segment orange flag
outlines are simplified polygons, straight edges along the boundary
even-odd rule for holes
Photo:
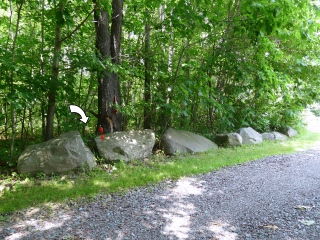
[[[101,139],[104,140],[105,138],[103,133],[103,129],[101,125],[100,124],[99,131],[101,135]]]

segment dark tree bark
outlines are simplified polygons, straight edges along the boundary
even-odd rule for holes
[[[58,20],[57,19],[55,33],[55,38],[54,53],[52,65],[52,75],[51,86],[49,87],[48,98],[47,120],[46,125],[46,130],[45,141],[49,140],[53,138],[54,128],[54,116],[56,101],[56,87],[58,79],[59,73],[59,58],[61,50],[62,43],[61,39],[61,35],[62,27]],[[64,8],[64,1],[59,1],[58,11],[62,12]]]
[[[123,0],[112,0],[111,31],[109,29],[110,20],[108,11],[103,8],[99,1],[93,0],[95,7],[94,15],[96,36],[96,45],[97,53],[101,61],[111,60],[113,64],[120,64],[120,51],[122,27],[123,7]],[[122,118],[116,106],[121,104],[120,91],[120,85],[118,75],[108,69],[104,69],[98,73],[98,116],[97,131],[100,125],[103,127],[105,133],[121,130],[121,122]]]
[[[61,28],[57,23],[56,30],[56,37],[55,41],[54,54],[52,68],[52,79],[51,84],[48,95],[48,106],[47,115],[46,132],[45,141],[49,140],[53,138],[54,128],[54,116],[56,101],[56,83],[58,78],[59,72],[59,59],[61,48]]]

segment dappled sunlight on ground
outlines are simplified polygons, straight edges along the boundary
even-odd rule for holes
[[[171,195],[176,196],[185,197],[189,195],[200,195],[203,193],[203,189],[199,188],[196,184],[195,186],[195,179],[190,178],[186,178],[178,181],[177,181],[176,185],[177,185],[176,187],[172,189],[172,191]],[[198,182],[198,184],[201,184],[201,182]]]
[[[296,162],[294,157],[286,156],[281,156],[260,162],[245,164],[241,167],[235,167],[195,177],[186,177],[176,181],[167,180],[158,185],[130,190],[126,194],[101,196],[91,202],[81,205],[66,206],[57,204],[48,204],[22,211],[13,221],[7,221],[5,226],[1,226],[0,220],[0,237],[5,236],[4,240],[29,239],[120,239],[154,239],[165,240],[170,239],[179,240],[192,239],[233,240],[246,239],[252,232],[266,234],[274,239],[285,239],[276,237],[286,232],[287,215],[282,215],[284,210],[297,212],[292,206],[296,205],[297,193],[301,192],[300,204],[310,191],[313,185],[318,186],[317,173],[313,173],[316,161],[310,162],[311,168],[307,165],[317,153],[308,153],[301,154]],[[308,111],[307,115],[309,131],[320,132],[320,120]],[[91,187],[99,186],[109,189],[112,183],[106,179],[90,182]],[[300,214],[297,219],[292,218],[290,223],[294,229],[299,223]],[[166,178],[166,173],[155,173],[154,178]],[[64,186],[63,191],[69,191],[73,184]],[[276,226],[277,231],[262,226]],[[6,230],[6,235],[1,235],[2,229]],[[284,141],[278,143],[284,145],[289,144]],[[285,169],[289,173],[285,176]],[[303,164],[307,166],[302,170]],[[307,226],[307,230],[313,226]],[[305,159],[300,159],[303,155]],[[290,193],[291,198],[287,198]]]
[[[29,219],[24,221],[23,223],[19,222],[15,224],[10,227],[12,230],[13,228],[15,232],[13,234],[6,238],[6,240],[11,240],[22,239],[28,236],[29,235],[29,231],[34,232],[50,231],[54,231],[56,229],[64,226],[66,222],[70,220],[71,217],[68,215],[64,215],[61,219],[60,217],[59,222],[55,221],[46,220],[38,217],[34,218],[32,217],[35,215],[39,212],[39,209],[35,209],[32,211],[27,213]],[[17,231],[21,231],[22,232],[17,232]]]
[[[110,181],[104,180],[106,181],[100,180],[96,180],[92,182],[94,183],[93,184],[100,187],[106,188],[110,187],[111,184]]]
[[[163,216],[166,220],[167,223],[165,227],[164,226],[163,234],[168,235],[173,235],[177,237],[179,239],[188,239],[189,235],[191,220],[191,216],[195,211],[196,210],[192,203],[188,203],[190,204],[184,203],[178,203],[174,204],[173,208],[168,210],[168,212],[163,214]]]
[[[188,239],[189,237],[190,228],[192,223],[192,216],[197,210],[193,203],[189,202],[187,198],[191,195],[200,195],[203,193],[203,189],[195,185],[195,179],[189,178],[185,178],[177,181],[175,187],[171,188],[169,193],[165,196],[161,196],[162,199],[170,199],[175,198],[172,205],[169,209],[165,209],[159,210],[162,212],[162,216],[165,220],[166,223],[162,232],[165,235],[178,237],[176,238],[180,239]]]
[[[130,190],[125,194],[108,196],[102,195],[85,205],[67,204],[67,209],[62,205],[33,208],[26,211],[22,211],[15,221],[8,221],[3,235],[0,227],[0,238],[4,235],[4,240],[23,239],[27,240],[40,239],[113,239],[118,240],[133,239],[180,240],[193,239],[228,240],[253,239],[290,239],[278,236],[286,236],[288,227],[295,230],[303,216],[292,217],[287,225],[288,219],[286,213],[299,214],[294,207],[298,204],[309,204],[302,201],[311,192],[319,185],[317,176],[319,167],[315,168],[317,159],[310,159],[316,157],[316,153],[308,153],[304,156],[301,152],[298,160],[291,156],[280,156],[276,158],[271,158],[237,167],[226,168],[219,171],[193,177],[186,177],[176,181],[168,180],[158,185]],[[299,192],[301,197],[296,201]],[[312,227],[307,225],[306,231]],[[271,238],[265,238],[261,236],[268,236]],[[317,218],[311,219],[317,222]],[[97,182],[93,184],[101,184]]]
[[[22,238],[26,236],[26,234],[22,233],[15,233],[10,236],[5,239],[7,240],[17,240]]]
[[[237,239],[237,234],[234,232],[236,228],[222,221],[217,221],[209,222],[199,228],[195,228],[194,223],[198,218],[202,218],[203,209],[197,209],[197,202],[194,197],[203,195],[212,196],[212,194],[208,194],[206,191],[204,182],[193,178],[185,178],[176,182],[175,186],[170,189],[166,196],[161,196],[162,199],[172,200],[171,208],[161,209],[162,215],[166,223],[163,229],[162,233],[172,239],[173,236],[178,239],[189,239],[193,237],[195,232],[199,234],[214,236],[213,239],[220,240],[233,240]]]
[[[215,237],[214,239],[219,240],[236,240],[238,235],[233,231],[236,231],[236,228],[226,223],[225,223],[218,221],[217,222],[209,223],[209,224],[206,228],[213,233],[214,233]]]

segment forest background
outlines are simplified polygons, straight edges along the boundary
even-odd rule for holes
[[[15,167],[18,157],[26,146],[43,141],[70,130],[79,130],[84,140],[88,141],[94,137],[98,126],[103,125],[106,132],[124,130],[152,128],[159,137],[170,126],[195,132],[211,137],[215,134],[233,131],[240,127],[250,126],[259,131],[278,130],[287,125],[300,125],[300,112],[309,104],[320,101],[319,58],[320,54],[319,33],[319,1],[297,0],[216,0],[165,0],[161,1],[135,0],[122,1],[92,0],[77,1],[73,0],[5,0],[0,3],[0,172]],[[80,122],[78,114],[71,114],[69,108],[71,104],[81,107],[90,118],[86,124]],[[107,118],[114,122],[111,127]]]

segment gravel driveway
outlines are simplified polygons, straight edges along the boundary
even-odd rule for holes
[[[17,215],[18,219],[0,229],[0,239],[106,239],[219,239],[224,240],[247,239],[269,239],[320,240],[320,145],[313,149],[295,154],[275,156],[201,175],[185,178],[178,181],[169,181],[153,186],[133,190],[122,196],[99,196],[91,203],[80,206],[61,206],[50,211],[30,209]]]

